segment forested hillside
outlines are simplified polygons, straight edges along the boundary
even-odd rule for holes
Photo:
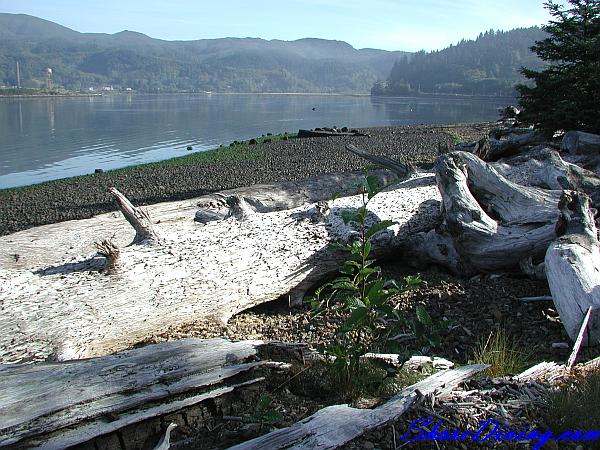
[[[315,92],[368,93],[375,80],[386,77],[397,58],[406,53],[367,49],[357,50],[345,42],[316,39],[303,39],[295,41],[232,38],[190,41],[164,41],[129,31],[112,34],[80,33],[49,21],[26,15],[0,14],[0,85],[16,86],[16,62],[20,65],[22,87],[40,87],[44,85],[45,68],[53,68],[54,85],[73,90],[85,90],[91,87],[100,88],[104,86],[148,92],[204,90],[219,92]]]
[[[131,31],[124,31],[116,34],[80,33],[49,21],[22,14],[0,14],[0,86],[16,86],[16,62],[20,64],[21,86],[27,88],[43,87],[46,67],[53,68],[54,86],[75,90],[99,89],[106,86],[143,92],[196,91],[233,92],[314,92],[337,93],[371,93],[375,95],[416,95],[424,93],[445,94],[514,95],[514,84],[524,81],[519,71],[522,66],[534,69],[541,68],[541,61],[528,49],[545,34],[537,27],[501,32],[489,31],[481,34],[475,41],[464,41],[440,51],[411,53],[365,49],[357,50],[345,42],[316,39],[301,39],[296,41],[266,40],[255,38],[230,38],[189,41],[164,41]]]
[[[534,69],[542,67],[542,62],[530,49],[534,42],[545,38],[545,34],[538,26],[505,32],[491,30],[481,34],[476,40],[464,40],[443,50],[428,53],[420,52],[402,57],[395,63],[387,80],[376,82],[372,90],[372,95],[393,95],[397,96],[412,95],[423,93],[440,94],[493,95],[515,95],[515,84],[525,81],[519,70],[523,66]]]

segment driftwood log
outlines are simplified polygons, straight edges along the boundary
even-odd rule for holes
[[[358,187],[362,182],[365,174],[358,172],[342,172],[340,173],[323,174],[309,179],[255,185],[248,187],[230,189],[196,199],[196,203],[200,209],[196,212],[195,220],[202,223],[225,219],[230,212],[230,207],[227,203],[227,198],[232,197],[242,198],[253,211],[262,213],[286,210],[298,207],[308,203],[316,203],[320,201],[329,201],[334,195],[343,196],[350,196],[357,193]],[[401,176],[395,173],[391,174],[388,170],[381,169],[368,173],[378,178],[381,185],[386,186],[405,178],[410,174],[405,173]]]
[[[368,134],[361,132],[357,130],[349,130],[343,131],[342,129],[332,128],[317,128],[313,130],[299,129],[297,137],[300,138],[325,137],[346,136],[369,136]]]
[[[504,132],[503,130],[493,130],[488,137],[483,138],[475,143],[457,145],[455,150],[460,151],[466,151],[472,153],[487,162],[496,161],[501,158],[511,156],[522,151],[524,146],[532,146],[540,144],[544,142],[544,137],[538,133],[528,129],[523,130],[519,129],[509,129]]]
[[[292,304],[302,298],[305,290],[335,271],[347,256],[329,246],[332,241],[347,241],[355,238],[358,231],[342,222],[341,209],[360,207],[360,196],[341,198],[326,204],[308,204],[294,209],[264,213],[254,213],[243,197],[235,198],[234,210],[239,211],[227,219],[200,225],[192,220],[193,214],[178,218],[174,213],[157,225],[137,208],[131,209],[125,198],[115,191],[123,213],[136,229],[135,244],[119,247],[118,270],[108,273],[104,270],[105,258],[95,255],[66,260],[57,255],[54,263],[0,269],[0,300],[3,310],[0,320],[0,361],[7,362],[74,359],[102,355],[126,348],[168,328],[202,319],[225,321],[238,311],[285,296]],[[439,195],[432,175],[422,174],[378,195],[370,204],[369,223],[390,219],[399,223],[377,234],[373,242],[376,255],[392,255],[406,236],[430,229],[439,218]],[[30,245],[57,251],[58,241],[36,229],[38,241]],[[92,240],[99,241],[114,231],[107,229]],[[6,237],[8,241],[27,241],[16,234]]]
[[[144,210],[148,212],[154,223],[160,223],[162,228],[167,228],[183,220],[189,220],[206,212],[211,214],[212,218],[203,222],[224,219],[230,210],[226,203],[226,197],[241,196],[250,207],[258,212],[271,212],[295,208],[303,205],[331,199],[334,193],[338,193],[342,196],[351,196],[357,192],[357,185],[361,183],[364,177],[363,172],[341,172],[319,175],[308,179],[256,185],[227,190],[193,199],[160,203],[146,206]],[[89,219],[69,221],[41,226],[6,236],[0,236],[0,269],[21,271],[26,270],[34,271],[42,267],[54,265],[58,261],[75,261],[96,250],[95,244],[109,235],[111,241],[119,247],[124,247],[130,244],[135,237],[135,231],[123,217],[120,212],[105,213]],[[389,185],[398,179],[387,170],[378,170],[370,173],[377,177],[381,185]]]
[[[442,213],[443,223],[435,229],[408,237],[404,243],[403,254],[410,257],[410,262],[418,266],[434,263],[439,264],[456,274],[466,276],[482,272],[521,272],[522,261],[529,260],[539,262],[543,260],[547,247],[555,237],[555,224],[558,218],[557,207],[562,190],[552,190],[518,184],[506,178],[494,168],[494,164],[486,163],[471,152],[457,151],[441,155],[436,162],[435,169],[437,184],[442,197]],[[392,160],[347,147],[347,149],[372,162],[382,165],[396,173],[404,173],[407,169]]]
[[[556,230],[560,237],[549,247],[545,257],[545,266],[551,293],[562,323],[570,338],[575,341],[585,316],[591,306],[595,312],[590,315],[583,339],[582,345],[597,344],[600,340],[600,275],[600,249],[594,217],[594,211],[590,210],[590,202],[588,197],[582,193],[568,192],[563,195],[559,206],[561,214]]]
[[[443,223],[434,230],[410,236],[405,242],[404,251],[415,264],[423,266],[428,263],[440,264],[456,274],[467,275],[483,272],[520,271],[520,261],[530,258],[541,261],[549,244],[555,237],[554,229],[557,218],[556,206],[562,191],[548,190],[520,185],[505,178],[490,165],[469,152],[453,152],[439,157],[435,167],[437,183],[442,197],[442,211]],[[380,159],[380,163],[387,165],[384,159]]]
[[[384,167],[393,173],[400,179],[404,179],[416,172],[416,168],[411,164],[404,164],[386,157],[371,154],[351,144],[346,145],[346,149],[352,153],[378,166],[382,166]]]
[[[573,154],[593,154],[598,155],[600,152],[600,135],[578,131],[569,131],[564,136],[561,145],[561,150]]]
[[[170,413],[231,392],[237,388],[261,381],[262,378],[253,377],[251,371],[270,362],[258,358],[263,343],[259,341],[232,342],[220,339],[203,340],[187,339],[179,341],[162,343],[94,359],[63,363],[43,363],[32,365],[0,365],[0,448],[23,449],[27,448],[60,449],[75,445],[139,422]]]
[[[600,178],[597,174],[578,165],[564,160],[556,150],[543,146],[539,146],[516,156],[498,161],[492,165],[498,172],[507,178],[521,184],[549,189],[562,190],[573,190],[586,193],[592,198],[592,204],[600,206]]]

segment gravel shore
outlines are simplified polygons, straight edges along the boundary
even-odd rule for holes
[[[143,165],[97,174],[56,181],[23,188],[0,190],[0,236],[36,226],[69,220],[88,218],[98,214],[116,210],[116,204],[108,193],[108,189],[113,186],[125,193],[134,204],[141,205],[196,197],[214,191],[261,183],[302,179],[323,173],[363,169],[366,162],[343,149],[348,142],[371,152],[418,165],[432,164],[439,145],[452,144],[460,140],[472,141],[486,135],[492,123],[452,125],[388,127],[361,129],[368,136],[346,136],[294,139],[239,146],[240,152],[249,154],[233,160],[224,161],[214,160],[180,164],[175,160]]]

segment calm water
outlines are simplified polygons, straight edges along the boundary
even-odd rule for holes
[[[300,128],[327,126],[369,127],[374,126],[487,121],[497,119],[497,109],[510,103],[510,99],[486,100],[470,100],[378,98],[346,96],[254,95],[176,95],[121,95],[97,97],[59,98],[0,99],[0,188],[24,185],[93,172],[95,168],[110,169],[170,158],[190,153],[185,149],[190,144],[194,151],[204,151],[232,141],[252,138],[266,133],[295,132]]]

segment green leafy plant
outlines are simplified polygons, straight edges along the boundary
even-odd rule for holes
[[[415,316],[409,319],[409,323],[414,335],[418,342],[424,345],[429,345],[433,347],[439,347],[441,343],[440,332],[441,326],[433,320],[423,305],[417,305],[415,311]],[[409,289],[416,289],[421,282],[420,278],[416,277],[416,279],[407,277],[404,282]]]
[[[364,182],[360,187],[362,204],[358,209],[342,209],[341,217],[345,224],[355,227],[357,233],[354,241],[342,244],[335,244],[336,248],[347,253],[349,257],[340,267],[338,277],[318,288],[313,296],[307,299],[317,314],[333,301],[339,302],[348,317],[336,332],[336,341],[324,350],[325,354],[333,358],[332,368],[340,379],[340,385],[356,392],[358,382],[372,383],[373,370],[367,368],[363,355],[371,351],[377,343],[388,338],[394,329],[411,327],[418,338],[425,336],[433,327],[433,322],[423,307],[418,308],[416,317],[409,322],[391,302],[391,298],[409,290],[417,289],[421,283],[420,276],[407,276],[401,284],[393,280],[385,280],[382,276],[381,269],[372,257],[372,240],[376,235],[396,223],[389,220],[371,223],[368,212],[368,204],[382,188],[376,177],[365,174]],[[395,347],[394,351],[407,359],[407,354],[390,340],[384,347]],[[386,376],[395,372],[394,368],[389,368]],[[435,344],[439,339],[431,338],[431,344]]]

